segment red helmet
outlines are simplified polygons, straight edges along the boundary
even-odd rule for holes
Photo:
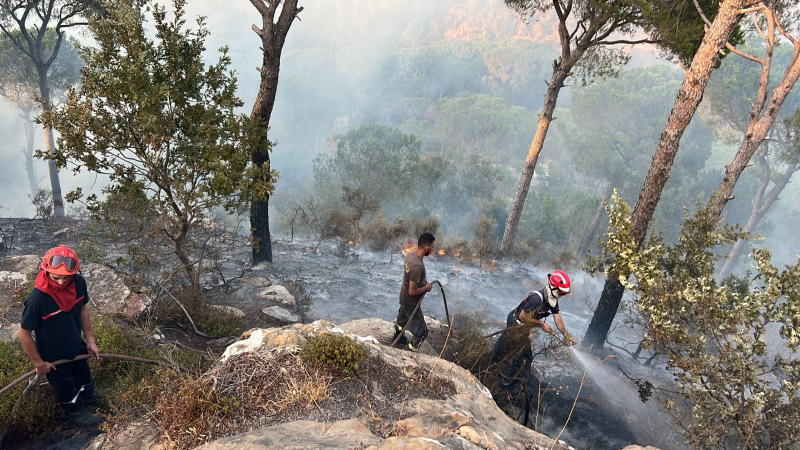
[[[79,269],[79,263],[77,255],[72,249],[62,244],[57,247],[52,248],[46,252],[39,267],[40,269],[52,274],[62,276],[71,276],[77,273]]]
[[[570,293],[571,281],[569,277],[565,272],[560,270],[557,270],[548,275],[548,281],[550,285],[558,289],[561,293],[565,294]]]

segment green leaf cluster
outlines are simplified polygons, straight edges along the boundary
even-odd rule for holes
[[[105,16],[91,22],[90,29],[96,41],[96,47],[81,46],[80,51],[87,64],[81,71],[81,86],[70,88],[64,106],[43,115],[44,123],[60,132],[57,160],[61,167],[71,163],[75,171],[87,170],[108,176],[111,182],[105,190],[114,200],[100,205],[95,197],[89,198],[89,205],[94,212],[105,210],[113,217],[135,205],[153,233],[167,236],[187,271],[191,270],[184,249],[193,228],[217,208],[232,212],[243,208],[252,200],[271,194],[276,173],[267,166],[260,168],[251,163],[252,151],[267,139],[258,123],[235,111],[244,104],[236,95],[237,83],[226,48],[222,48],[217,63],[208,65],[204,62],[205,40],[208,35],[203,18],[198,18],[194,29],[185,26],[185,0],[174,0],[171,18],[164,6],[153,3],[147,9],[152,15],[155,39],[148,38],[143,10],[119,5]]]
[[[800,424],[796,420],[800,407],[800,362],[797,356],[800,345],[800,262],[780,269],[772,265],[770,253],[767,249],[756,249],[752,256],[755,269],[745,288],[740,280],[717,285],[714,281],[715,246],[731,243],[747,236],[736,228],[720,226],[715,215],[698,205],[695,216],[687,216],[679,240],[673,245],[665,245],[660,235],[652,238],[639,250],[630,235],[629,207],[615,195],[607,209],[611,223],[604,247],[608,273],[615,271],[634,297],[639,309],[648,321],[647,343],[652,350],[667,355],[668,365],[683,401],[669,403],[687,440],[696,448],[783,448],[800,439]]]
[[[312,363],[326,366],[346,376],[355,375],[362,363],[368,356],[368,352],[363,345],[348,337],[337,333],[324,332],[309,337],[305,344],[301,346],[300,353],[301,357]]]

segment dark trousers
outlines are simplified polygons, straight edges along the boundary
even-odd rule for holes
[[[418,347],[427,336],[428,332],[421,306],[412,317],[411,315],[416,305],[417,304],[401,303],[396,320],[397,327],[405,327],[401,331],[407,331],[413,336],[408,340],[414,347]],[[409,317],[411,318],[409,323]]]
[[[506,381],[521,378],[525,381],[533,359],[533,357],[530,335],[531,326],[517,326],[516,321],[513,315],[514,311],[511,311],[507,317],[507,328],[515,326],[512,330],[502,333],[493,348],[493,360],[511,359],[509,364],[503,375]]]
[[[94,386],[87,360],[82,360],[61,364],[46,374],[47,378],[62,406],[65,410],[76,411],[81,408],[81,397],[91,395],[94,391]]]

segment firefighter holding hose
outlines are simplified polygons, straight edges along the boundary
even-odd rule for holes
[[[404,260],[404,274],[399,298],[400,306],[394,327],[395,333],[392,339],[393,343],[400,336],[398,344],[407,349],[416,352],[428,334],[427,328],[422,310],[417,306],[427,292],[430,292],[433,286],[427,279],[423,258],[432,254],[435,238],[432,234],[427,232],[420,235],[416,249],[406,254]],[[411,335],[410,340],[401,335],[407,330]]]
[[[500,386],[510,390],[520,384],[518,374],[522,368],[522,375],[526,374],[533,359],[533,355],[529,333],[532,326],[537,327],[548,333],[554,333],[553,329],[544,320],[552,314],[556,327],[564,337],[564,345],[572,345],[577,343],[568,333],[560,315],[559,298],[571,292],[571,281],[569,277],[564,271],[557,270],[547,275],[547,285],[541,289],[532,292],[513,310],[507,316],[507,332],[501,334],[494,347],[493,356],[495,360],[500,359],[502,355],[512,352],[512,359],[501,380]]]
[[[34,288],[25,300],[19,335],[23,349],[35,366],[37,375],[45,375],[62,405],[64,418],[76,425],[82,427],[97,425],[102,419],[82,407],[97,402],[89,366],[86,360],[65,363],[56,367],[52,362],[62,359],[72,359],[81,354],[87,354],[93,358],[98,358],[99,354],[94,338],[87,306],[89,299],[86,281],[78,272],[80,267],[77,255],[72,249],[62,244],[47,251],[39,267],[41,270],[35,281]]]

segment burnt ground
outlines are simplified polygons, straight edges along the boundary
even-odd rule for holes
[[[287,287],[297,300],[295,311],[305,322],[328,317],[335,322],[358,317],[381,317],[390,320],[396,310],[394,286],[394,262],[386,255],[362,255],[307,254],[309,245],[299,242],[275,241],[277,263],[265,268],[248,269],[245,251],[230,256],[222,274],[228,283],[220,283],[211,276],[205,294],[215,304],[234,306],[245,312],[243,329],[286,325],[260,315],[263,304],[238,298],[230,280],[242,276],[268,278]],[[472,370],[492,391],[499,406],[523,423],[527,409],[527,426],[552,437],[561,434],[561,438],[577,448],[604,450],[618,449],[628,444],[649,444],[669,448],[680,448],[680,442],[660,430],[664,421],[662,415],[646,416],[630,399],[608,394],[619,386],[589,377],[582,383],[583,366],[562,355],[557,358],[537,357],[533,365],[536,369],[527,386],[527,392],[506,392],[498,389],[491,376],[481,376],[480,370]],[[63,243],[73,246],[87,242],[102,246],[107,253],[104,263],[123,256],[124,238],[97,244],[97,236],[89,231],[89,222],[77,220],[28,221],[16,219],[0,219],[0,228],[6,237],[7,248],[0,250],[0,257],[27,254],[41,254],[48,248]],[[397,420],[392,402],[379,401],[369,405],[363,404],[371,390],[392,385],[395,374],[381,372],[378,367],[371,367],[354,379],[344,379],[332,384],[333,394],[324,408],[296,413],[295,419],[331,420],[362,415],[371,408],[378,412],[375,417],[387,418],[390,424]],[[463,290],[461,298],[469,301],[470,295],[486,293],[478,287],[487,282],[494,288],[528,278],[530,273],[509,268],[481,275],[464,270],[446,271],[447,261],[432,261],[432,269],[438,278],[450,278],[449,287],[470,281],[478,290]],[[221,352],[231,339],[208,339],[198,336],[185,326],[176,323],[159,326],[167,341],[202,351]],[[77,443],[87,436],[65,426],[55,431],[35,446],[42,448],[61,440],[69,440],[50,448],[67,450],[81,446],[70,446],[69,442]],[[455,305],[470,309],[482,304],[491,305],[487,317],[502,316],[493,310],[506,311],[505,303],[495,304],[476,297],[471,304]],[[22,306],[0,310],[2,323],[17,322]],[[385,433],[387,427],[376,420],[374,424],[377,434]],[[425,311],[426,315],[443,316],[439,303],[437,309]],[[458,302],[458,292],[448,291],[448,300]],[[429,341],[438,352],[442,344]],[[577,326],[567,322],[568,329],[573,330]],[[142,325],[129,322],[130,328]],[[434,297],[432,304],[442,301]],[[564,370],[563,364],[573,367]]]

